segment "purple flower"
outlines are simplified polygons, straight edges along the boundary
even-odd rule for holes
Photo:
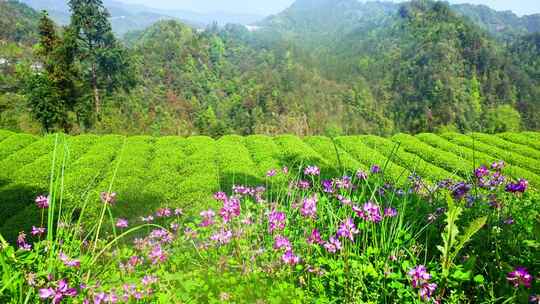
[[[470,191],[472,187],[468,184],[464,182],[459,182],[451,187],[452,194],[455,200],[460,200],[465,197],[466,194]]]
[[[505,221],[504,219],[504,224],[509,225],[515,224],[513,223],[515,222],[514,219],[511,217],[507,218]]]
[[[303,200],[303,204],[300,211],[301,213],[304,217],[315,218],[317,214],[317,205],[318,199],[316,195],[313,195],[313,196],[306,198]]]
[[[232,237],[233,236],[231,231],[229,230],[221,229],[220,232],[217,233],[211,236],[211,240],[216,242],[221,245],[223,245],[227,244],[231,241]]]
[[[323,180],[322,182],[323,190],[324,192],[329,193],[333,193],[334,191],[333,186],[333,182],[330,180]]]
[[[295,254],[291,251],[293,250],[287,250],[282,256],[281,258],[283,262],[290,265],[294,265],[298,263],[299,263],[300,260],[298,256],[294,255]]]
[[[376,165],[373,165],[370,170],[372,174],[377,174],[381,172],[381,170],[380,166]]]
[[[40,227],[38,227],[32,226],[32,229],[31,234],[34,236],[38,236],[38,235],[40,236],[44,234],[46,230],[46,228]]]
[[[516,183],[511,183],[506,186],[506,190],[507,192],[516,193],[524,193],[528,188],[528,181],[524,179],[518,179],[520,180]]]
[[[320,232],[316,229],[313,229],[310,235],[307,240],[307,243],[310,244],[318,244],[320,245],[324,243],[321,238]]]
[[[278,250],[282,249],[291,250],[292,247],[290,242],[286,237],[279,235],[278,234],[275,238],[274,243],[274,249]]]
[[[285,227],[285,223],[286,217],[285,213],[281,212],[276,212],[278,211],[272,210],[268,216],[269,226],[269,232],[271,233],[275,230],[283,230]]]
[[[475,175],[477,178],[481,178],[489,175],[490,172],[489,171],[486,166],[483,166],[482,164],[482,166],[476,169],[475,171]]]
[[[49,207],[49,198],[45,196],[41,195],[35,199],[35,202],[38,208],[43,209],[45,209]]]
[[[540,295],[531,295],[529,298],[529,302],[535,304],[540,304]]]
[[[226,199],[223,203],[223,207],[220,211],[220,215],[225,223],[229,222],[232,218],[237,217],[240,215],[240,203],[239,199],[235,198],[228,198],[230,199]]]
[[[366,180],[368,176],[366,172],[360,169],[358,169],[356,173],[356,175],[357,179],[362,180]]]
[[[70,267],[76,268],[80,267],[80,261],[75,259],[71,259],[61,251],[59,253],[59,258],[63,263],[65,266]]]
[[[515,287],[513,288],[517,288],[521,285],[525,286],[526,288],[530,288],[531,286],[532,277],[528,272],[526,268],[522,267],[516,267],[514,271],[510,272],[507,276],[507,280]]]
[[[338,237],[349,238],[352,242],[354,239],[354,235],[359,233],[359,231],[356,227],[352,218],[348,217],[345,221],[341,223],[337,231],[337,235]]]
[[[433,277],[427,271],[426,267],[424,265],[420,265],[410,270],[408,274],[411,279],[411,283],[413,288],[420,288],[419,293],[420,297],[424,300],[429,300],[432,296],[437,287],[437,284],[428,282]]]
[[[328,239],[330,240],[324,244],[325,249],[330,253],[335,253],[340,250],[341,250],[342,246],[341,243],[337,237],[332,236]]]
[[[32,247],[30,244],[26,243],[26,234],[23,232],[19,232],[19,234],[17,238],[17,244],[19,248],[25,251],[30,251]]]
[[[117,195],[115,192],[103,192],[100,194],[100,198],[102,202],[106,204],[113,205],[116,203],[116,199]]]
[[[121,228],[127,228],[128,226],[128,221],[127,219],[119,218],[116,223],[116,227]]]
[[[266,173],[267,178],[268,177],[274,177],[277,173],[276,169],[272,169],[270,170]]]
[[[421,287],[419,293],[420,297],[424,300],[428,300],[431,298],[437,287],[437,284],[435,283],[423,283]]]
[[[240,185],[235,185],[231,188],[233,188],[233,192],[242,196],[248,195],[252,195],[254,193],[254,189],[251,188],[246,186]]]
[[[200,214],[200,215],[203,219],[200,225],[202,227],[207,227],[213,225],[214,223],[215,212],[211,209],[207,209],[209,210],[203,211]]]
[[[184,214],[183,209],[181,208],[176,208],[174,211],[174,215],[176,216],[180,216]]]
[[[387,217],[393,217],[397,216],[398,213],[396,209],[394,208],[388,207],[384,209],[384,216]]]
[[[412,281],[412,285],[414,288],[418,288],[424,283],[431,279],[432,276],[428,273],[426,267],[423,265],[419,265],[408,272],[409,278],[410,276]]]
[[[57,282],[57,287],[54,289],[50,287],[48,288],[43,288],[39,290],[39,297],[43,300],[48,299],[52,299],[52,303],[55,304],[61,303],[62,299],[65,297],[73,297],[77,295],[77,290],[74,288],[70,288],[66,281],[63,279]]]
[[[310,176],[316,176],[320,175],[320,169],[316,166],[309,166],[305,168],[304,173],[305,175]]]

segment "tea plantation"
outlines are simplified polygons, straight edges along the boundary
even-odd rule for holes
[[[331,138],[319,136],[301,138],[289,135],[270,137],[258,135],[244,137],[232,135],[215,140],[209,137],[197,136],[187,138],[177,137],[152,137],[142,136],[126,137],[115,135],[98,136],[94,135],[71,136],[56,134],[39,137],[0,130],[0,232],[9,238],[15,238],[18,232],[39,225],[32,219],[39,219],[38,212],[33,203],[35,196],[48,193],[52,172],[60,172],[62,179],[62,203],[68,205],[86,202],[91,210],[99,205],[99,193],[110,190],[117,193],[118,201],[114,216],[130,218],[163,206],[184,208],[187,213],[197,211],[213,203],[212,194],[221,189],[229,189],[234,184],[264,185],[267,171],[287,166],[292,171],[303,165],[318,164],[324,177],[366,170],[373,164],[379,164],[390,180],[405,182],[413,173],[429,181],[466,178],[479,165],[504,160],[507,164],[503,172],[508,176],[527,179],[532,189],[540,187],[540,133],[528,132],[491,135],[476,133],[465,135],[456,133],[407,135],[402,133],[389,138],[366,135]],[[286,181],[273,178],[269,187],[285,187]],[[86,215],[91,218],[94,214],[90,212]]]

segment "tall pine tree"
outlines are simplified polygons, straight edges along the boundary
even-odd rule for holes
[[[102,0],[69,0],[69,6],[72,13],[70,27],[72,31],[76,34],[78,47],[77,58],[82,66],[82,71],[85,71],[83,76],[91,88],[91,93],[93,97],[94,109],[99,120],[102,104],[102,94],[104,91],[108,93],[122,87],[129,90],[134,84],[134,74],[130,68],[127,51],[117,42],[112,31],[111,25],[108,19],[110,16],[103,4]]]

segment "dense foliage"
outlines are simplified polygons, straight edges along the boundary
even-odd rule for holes
[[[399,4],[342,0],[338,1],[298,1],[285,11],[262,21],[251,32],[241,25],[211,26],[202,32],[176,21],[160,21],[146,29],[128,33],[123,41],[129,49],[122,49],[111,35],[107,13],[98,1],[87,8],[78,7],[68,29],[57,32],[61,46],[74,34],[77,48],[71,70],[58,57],[51,61],[58,69],[76,72],[63,78],[73,79],[77,89],[77,106],[69,109],[69,126],[58,122],[55,126],[74,133],[92,130],[105,133],[164,135],[209,135],[214,137],[231,133],[244,135],[257,133],[276,134],[287,132],[299,135],[363,133],[385,135],[401,132],[448,131],[477,131],[493,133],[538,128],[540,106],[538,37],[534,26],[515,16],[505,16],[481,6],[449,6],[442,2],[416,1]],[[23,90],[28,68],[42,62],[39,53],[30,54],[30,45],[15,45],[10,37],[3,51],[11,62],[0,67],[6,70],[0,98],[2,125],[13,130],[36,131],[35,120],[28,117],[26,106],[36,104],[31,101],[58,99],[53,80],[35,77],[26,87],[37,87],[35,96]],[[99,52],[86,53],[84,31],[77,23],[83,12],[103,45]],[[503,38],[484,29],[475,12],[484,23],[491,19],[486,10],[511,30]],[[41,123],[53,120],[57,107],[43,106],[41,110],[50,111]],[[37,24],[35,17],[27,16],[21,19]],[[114,88],[133,88],[128,93]]]

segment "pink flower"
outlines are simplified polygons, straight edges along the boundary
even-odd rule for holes
[[[281,212],[273,211],[272,210],[268,216],[269,226],[269,232],[271,233],[275,230],[283,230],[285,227],[285,222],[286,218],[285,213]]]
[[[177,216],[179,216],[183,215],[183,209],[179,208],[176,208],[174,211],[174,215]]]
[[[295,255],[292,251],[293,250],[287,250],[282,256],[281,258],[283,262],[290,265],[294,265],[298,263],[299,263],[300,260],[299,257]]]
[[[341,223],[339,227],[337,232],[337,236],[342,237],[349,238],[352,242],[354,239],[354,235],[359,233],[359,231],[356,227],[352,218],[348,218],[343,222]]]
[[[241,211],[240,208],[240,203],[239,199],[235,198],[231,198],[226,200],[223,202],[223,207],[220,211],[220,215],[225,223],[227,223],[233,219],[234,217],[238,217],[239,216]]]
[[[342,246],[341,243],[338,238],[337,238],[333,236],[329,238],[329,241],[324,244],[325,249],[330,253],[335,253],[340,250],[341,250]]]
[[[396,209],[394,208],[389,207],[384,209],[384,216],[387,217],[393,217],[397,216],[398,213]]]
[[[303,204],[300,211],[301,213],[304,217],[315,218],[317,213],[317,205],[318,199],[316,195],[312,196],[304,199]]]
[[[353,209],[357,214],[360,217],[367,221],[378,223],[382,220],[382,217],[380,211],[380,207],[376,204],[370,201],[369,201],[363,205],[362,209],[359,208],[355,206],[354,205]]]
[[[100,194],[100,198],[102,202],[106,204],[113,205],[116,203],[116,199],[117,195],[115,192],[103,192]]]
[[[47,228],[39,227],[32,226],[32,229],[31,234],[34,236],[43,235],[45,233],[46,229]]]
[[[48,299],[52,299],[52,303],[55,304],[61,303],[62,299],[65,297],[73,297],[77,295],[77,290],[74,288],[70,288],[65,279],[63,279],[57,282],[57,288],[53,289],[54,288],[43,288],[39,290],[39,297],[43,300]]]
[[[366,180],[368,176],[366,172],[360,169],[358,169],[356,173],[356,175],[357,179],[362,180]]]
[[[304,174],[310,176],[316,176],[320,175],[320,169],[318,167],[314,166],[309,166],[304,170]]]
[[[233,235],[231,231],[229,230],[221,229],[221,231],[211,236],[211,240],[212,240],[216,242],[221,245],[223,245],[228,244],[231,240]]]
[[[211,209],[207,209],[209,210],[203,211],[200,214],[200,215],[203,219],[203,220],[200,225],[202,227],[207,227],[213,225],[214,223],[215,212]]]
[[[276,175],[277,173],[276,169],[272,169],[268,171],[266,175],[268,177],[272,177]]]
[[[213,197],[215,197],[213,198],[219,201],[225,201],[227,198],[227,194],[224,192],[223,192],[219,191],[221,192],[216,192]]]
[[[284,174],[288,174],[289,172],[288,166],[287,168],[286,166],[282,168],[282,173]]]
[[[413,288],[420,288],[419,293],[420,297],[424,300],[429,300],[432,296],[438,285],[434,283],[429,283],[429,280],[433,277],[427,271],[426,267],[423,265],[419,265],[409,271],[408,275],[410,276]]]
[[[289,240],[287,238],[280,235],[277,235],[275,238],[274,245],[274,249],[278,250],[282,249],[291,250],[291,244]]]
[[[510,272],[507,276],[507,280],[516,288],[517,288],[521,285],[525,286],[526,288],[530,288],[531,286],[532,277],[528,272],[526,268],[522,267],[516,267],[514,271]]]
[[[307,240],[307,243],[310,244],[318,244],[320,245],[324,243],[321,238],[320,232],[316,229],[313,229],[310,235]]]
[[[172,215],[172,211],[168,208],[160,208],[156,211],[156,215],[158,218],[163,217],[170,217]]]
[[[49,198],[42,195],[40,196],[38,196],[35,200],[35,202],[38,208],[43,209],[45,209],[49,207]]]
[[[168,255],[162,248],[160,245],[155,245],[152,249],[148,256],[152,262],[152,264],[156,264],[164,262],[167,259]]]
[[[154,219],[155,218],[151,215],[147,216],[149,217],[141,217],[141,220],[146,223],[152,222]]]
[[[80,267],[80,261],[75,259],[72,259],[70,258],[61,251],[59,253],[59,259],[63,262],[65,266],[69,267],[73,267],[76,268]]]
[[[126,219],[120,218],[117,220],[116,227],[121,228],[127,228],[128,226],[128,220]]]
[[[155,276],[151,275],[147,275],[142,278],[141,282],[143,286],[148,286],[154,284],[158,282],[158,278]]]

